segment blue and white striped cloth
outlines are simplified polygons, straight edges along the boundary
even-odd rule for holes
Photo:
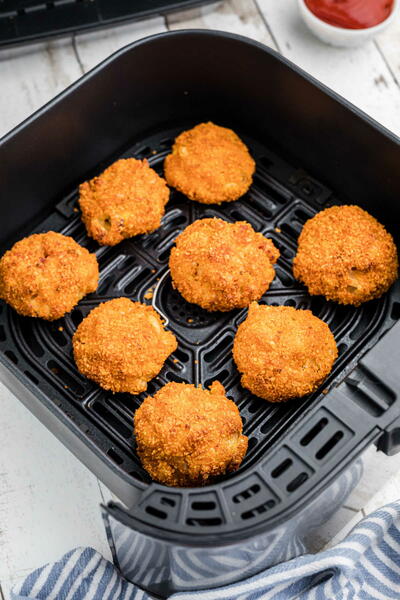
[[[360,521],[346,539],[335,547],[316,555],[305,555],[274,567],[245,581],[221,588],[197,592],[178,593],[170,597],[176,600],[360,600],[400,600],[400,500],[382,508]],[[60,561],[37,569],[11,591],[11,600],[148,600],[150,596],[122,578],[114,566],[91,548],[78,548],[63,556]]]

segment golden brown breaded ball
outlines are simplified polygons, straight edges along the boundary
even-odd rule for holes
[[[97,290],[99,271],[96,256],[81,246],[72,238],[52,231],[46,233],[34,234],[19,241],[8,251],[4,254],[0,261],[0,297],[15,309],[21,315],[52,320],[60,318],[70,311],[85,295]]]
[[[241,384],[254,394],[271,402],[279,402],[301,397],[316,390],[322,383],[330,372],[337,355],[337,349],[334,337],[327,324],[315,316],[308,310],[297,310],[291,307],[282,306],[274,307],[254,303],[250,305],[247,318],[238,328],[234,341],[233,356],[238,369],[242,373]]]
[[[246,146],[232,130],[208,122],[200,124],[191,129],[180,134],[176,139],[172,149],[172,153],[166,157],[164,165],[164,175],[169,185],[175,188],[192,200],[207,204],[219,203],[237,200],[249,189],[255,169],[255,163]]]
[[[236,404],[225,396],[224,387],[215,380],[209,390],[182,383],[169,383],[162,388],[152,397],[147,397],[136,412],[134,418],[134,429],[139,457],[143,466],[153,479],[170,486],[182,486],[186,487],[199,486],[211,483],[214,478],[238,469],[247,450],[248,440],[242,433],[242,421]]]
[[[334,206],[324,210],[306,222],[298,240],[298,251],[293,263],[294,276],[306,285],[311,295],[322,295],[341,304],[349,304],[358,306],[364,302],[380,297],[391,286],[398,276],[398,263],[397,250],[392,237],[376,219],[359,207],[351,206]]]
[[[152,307],[121,297],[103,303],[94,308],[78,327],[73,337],[73,352],[78,369],[81,373],[107,390],[137,394],[147,389],[147,383],[159,373],[166,359],[177,347],[176,338],[171,332],[164,330],[160,316]]]
[[[146,160],[137,160],[133,158],[117,160],[100,175],[80,185],[79,190],[79,202],[82,213],[82,219],[89,235],[102,245],[116,245],[124,239],[140,234],[149,233],[159,228],[165,211],[164,208],[169,198],[169,191],[165,181],[151,168]]]
[[[169,263],[173,284],[188,302],[195,303],[210,311],[226,311],[247,306],[254,300],[258,300],[267,290],[275,275],[273,265],[279,257],[279,252],[271,240],[256,232],[248,222],[228,223],[218,218],[207,218],[196,221],[187,227],[176,239],[176,245],[171,251]]]

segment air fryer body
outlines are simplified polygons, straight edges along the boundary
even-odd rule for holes
[[[191,591],[224,586],[246,579],[274,565],[289,560],[307,552],[307,540],[314,529],[328,520],[344,502],[351,491],[357,484],[362,473],[362,462],[358,460],[334,482],[312,501],[309,506],[305,507],[294,516],[271,529],[267,527],[265,532],[251,537],[244,536],[239,542],[223,544],[218,538],[205,546],[196,546],[195,538],[190,546],[167,543],[161,538],[150,537],[132,528],[104,512],[105,523],[112,537],[116,563],[125,578],[143,588],[164,598],[176,592]]]
[[[399,243],[400,140],[280,56],[256,42],[230,34],[208,31],[183,31],[151,37],[128,46],[110,57],[0,141],[0,245],[3,250],[26,234],[53,229],[70,236],[97,255],[100,268],[99,288],[62,319],[53,323],[18,316],[10,307],[0,303],[0,377],[17,396],[124,504],[112,503],[105,508],[113,536],[119,565],[126,576],[143,587],[162,594],[229,584],[303,552],[306,534],[335,511],[357,479],[359,454],[373,443],[390,455],[400,448],[400,285],[398,281],[384,297],[357,308],[338,305],[310,295],[293,277],[292,263],[303,222],[332,204],[359,204],[383,223]],[[137,457],[133,432],[133,414],[146,395],[111,394],[79,374],[73,361],[71,340],[76,327],[96,304],[121,295],[147,303],[150,289],[154,305],[178,339],[179,347],[147,389],[150,395],[171,380],[207,386],[219,379],[239,407],[249,441],[248,452],[239,470],[204,488],[168,488],[151,481]],[[242,387],[231,353],[234,334],[247,310],[211,314],[185,302],[172,286],[168,268],[168,256],[176,236],[193,220],[212,216],[232,221],[245,220],[280,248],[275,278],[261,302],[309,309],[331,326],[340,354],[323,387],[305,398],[273,405],[255,397]],[[161,228],[148,236],[138,236],[113,247],[100,247],[86,235],[77,204],[78,184],[100,173],[117,158],[132,156],[147,160],[162,176],[164,160],[178,132],[206,120],[233,128],[246,142],[258,165],[253,184],[244,198],[219,206],[194,203],[172,189]]]

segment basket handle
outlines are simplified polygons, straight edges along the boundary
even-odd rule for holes
[[[400,451],[400,322],[398,322],[360,359],[356,367],[341,384],[332,390],[326,397],[326,407],[344,416],[344,420],[358,431],[376,429],[376,437],[375,442],[379,450],[388,455],[393,455]]]

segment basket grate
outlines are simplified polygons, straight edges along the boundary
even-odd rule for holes
[[[340,306],[309,295],[293,278],[291,264],[296,251],[296,240],[304,222],[324,207],[337,202],[331,192],[321,184],[284,162],[261,144],[244,136],[258,164],[254,185],[242,200],[219,207],[192,203],[177,192],[172,192],[162,228],[152,234],[127,240],[116,247],[99,247],[87,237],[76,208],[76,189],[58,204],[56,211],[35,231],[57,228],[97,254],[101,271],[98,293],[87,296],[67,317],[53,323],[21,317],[4,304],[0,304],[0,350],[56,403],[101,449],[108,457],[132,478],[143,483],[151,481],[136,456],[132,428],[133,414],[146,395],[113,394],[104,391],[78,373],[72,358],[71,338],[77,326],[93,307],[106,300],[123,295],[134,300],[152,304],[167,320],[168,326],[179,339],[179,348],[167,361],[160,374],[149,384],[148,393],[152,394],[168,381],[187,382],[206,385],[217,379],[226,386],[228,396],[238,404],[244,424],[244,432],[249,438],[249,450],[239,472],[248,476],[244,479],[234,474],[224,478],[224,494],[236,509],[236,518],[248,522],[278,508],[282,497],[295,493],[312,478],[317,469],[352,438],[352,430],[326,409],[319,410],[303,429],[294,447],[285,437],[292,424],[301,421],[311,408],[321,403],[327,390],[342,381],[356,365],[359,357],[399,318],[400,294],[398,284],[382,299],[357,308]],[[282,253],[276,266],[276,277],[262,302],[273,305],[285,305],[309,309],[329,324],[339,346],[339,356],[329,377],[321,390],[303,399],[282,404],[270,404],[241,389],[239,375],[233,363],[231,351],[235,330],[246,315],[246,310],[223,313],[208,313],[197,306],[186,303],[172,287],[168,269],[168,255],[176,236],[194,219],[215,216],[231,221],[245,219],[257,230],[271,237]],[[178,520],[189,528],[219,527],[226,522],[225,508],[217,493],[197,490],[183,515],[178,494],[156,491],[147,495],[143,510],[153,521]],[[122,156],[146,157],[154,168],[161,174],[163,162],[177,129],[136,144]],[[369,396],[354,378],[347,383],[357,387],[357,401],[373,414],[380,414],[393,400],[389,391],[380,404],[373,396],[374,381],[369,378]],[[250,468],[255,465],[261,465],[257,475]]]

